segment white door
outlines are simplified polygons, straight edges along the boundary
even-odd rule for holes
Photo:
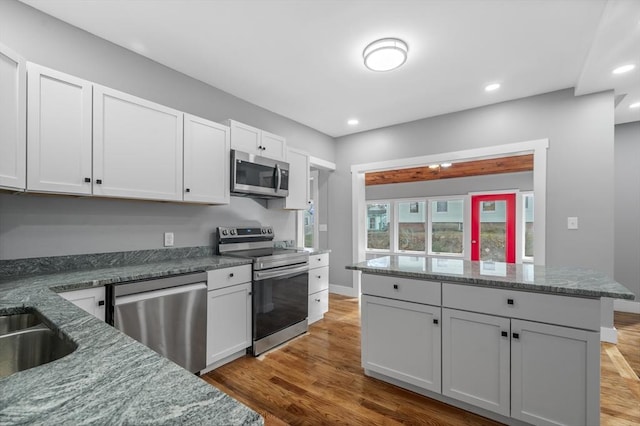
[[[92,193],[92,172],[91,168],[92,148],[91,132],[92,120],[92,86],[90,82],[31,63],[27,64],[28,79],[28,104],[27,131],[28,145],[27,190],[88,195]]]
[[[208,292],[207,320],[207,347],[206,352],[208,366],[226,357],[242,351],[251,346],[251,283],[247,283],[211,291]]]
[[[240,151],[261,156],[261,130],[251,126],[232,120],[228,120],[228,124],[231,132],[231,148]]]
[[[599,375],[600,349],[598,332],[587,331],[513,319],[512,323],[511,358],[511,413],[512,417],[537,425],[598,425],[600,420],[599,387]]]
[[[114,197],[160,200],[183,200],[182,174],[183,170],[183,113],[173,109],[111,89],[96,85],[94,89],[94,123],[93,127],[94,147],[94,195]]]
[[[80,308],[93,315],[102,321],[105,321],[105,287],[97,287],[95,288],[91,288],[59,293],[59,295],[65,299],[70,301]]]
[[[285,161],[287,156],[286,147],[286,139],[280,136],[265,131],[261,131],[261,155],[265,157],[271,158],[276,160]]]
[[[437,393],[441,392],[441,350],[440,307],[419,304],[365,295],[362,298],[362,367]]]
[[[26,158],[26,71],[24,59],[11,50],[0,44],[0,188],[16,189],[25,190]]]
[[[184,201],[218,204],[228,204],[230,199],[230,144],[229,127],[188,114],[184,114]]]
[[[506,318],[443,308],[442,349],[442,394],[506,416],[510,416],[510,342],[509,338],[510,328],[510,320]]]

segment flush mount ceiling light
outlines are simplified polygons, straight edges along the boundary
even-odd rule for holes
[[[371,43],[364,49],[363,53],[364,63],[366,67],[373,71],[389,71],[397,68],[404,64],[407,58],[408,46],[404,41],[394,38],[384,38]]]
[[[628,64],[616,68],[611,72],[614,74],[622,74],[630,71],[634,69],[636,65],[632,64]]]
[[[359,124],[359,120],[357,119],[349,119],[347,122],[348,125],[353,125],[351,126]]]
[[[490,84],[485,87],[485,91],[490,92],[490,91],[494,91],[500,88],[500,84],[498,83],[492,83],[494,84]]]
[[[637,103],[634,103],[630,105],[629,104],[629,108],[634,109],[640,108],[640,102],[635,102]]]

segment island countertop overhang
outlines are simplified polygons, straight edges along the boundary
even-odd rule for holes
[[[544,266],[529,264],[511,264],[499,262],[472,261],[461,259],[428,256],[424,257],[410,256],[385,256],[346,266],[347,269],[370,274],[384,275],[422,280],[440,281],[478,286],[579,297],[594,298],[604,297],[633,300],[636,296],[624,286],[598,271],[583,268],[571,267]]]

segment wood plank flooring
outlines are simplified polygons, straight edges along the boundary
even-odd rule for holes
[[[357,299],[331,294],[330,299],[330,310],[322,320],[310,326],[309,333],[257,358],[246,356],[206,374],[202,378],[260,413],[268,426],[341,424],[356,425],[395,425],[400,424],[456,426],[461,425],[498,425],[493,421],[365,376],[360,365],[360,319]],[[616,326],[619,331],[619,346],[605,344],[601,346],[602,371],[601,400],[601,420],[603,426],[640,425],[640,382],[634,370],[635,357],[640,356],[640,315],[626,314],[620,317],[616,314]]]

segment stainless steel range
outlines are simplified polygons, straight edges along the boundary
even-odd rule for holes
[[[217,250],[220,255],[253,259],[252,306],[253,339],[252,352],[256,356],[286,341],[307,331],[308,303],[308,252],[300,250],[273,248],[274,233],[272,227],[263,226],[259,227],[218,227],[217,232]]]

